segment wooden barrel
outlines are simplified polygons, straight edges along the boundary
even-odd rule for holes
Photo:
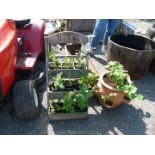
[[[132,80],[141,78],[145,73],[150,65],[152,61],[155,56],[155,43],[150,39],[142,36],[134,35],[115,34],[109,37],[109,38],[107,54],[107,60],[110,61],[114,60],[119,62],[124,65],[125,69],[127,69]]]

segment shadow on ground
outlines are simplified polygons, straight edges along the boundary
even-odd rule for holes
[[[96,114],[92,115],[94,114],[89,115],[89,118],[84,120],[64,121],[52,121],[51,124],[53,128],[55,134],[59,134],[57,135],[63,134],[68,135],[73,134],[78,134],[85,135],[90,134],[88,135],[100,134],[104,134],[106,135],[113,134],[138,135],[142,135],[146,134],[146,125],[144,121],[143,122],[143,118],[150,118],[150,114],[148,113],[144,114],[142,110],[140,109],[136,109],[134,106],[130,104],[131,105],[123,105],[118,108],[114,110],[100,110],[102,111],[97,113],[96,105],[90,108],[95,109],[96,113]]]
[[[47,129],[48,123],[47,108],[42,103],[41,109],[41,113],[40,117],[37,118],[33,120],[22,120],[18,119],[15,113],[14,111],[13,113],[13,104],[11,100],[9,103],[7,103],[0,113],[0,135],[47,135],[48,133]],[[41,99],[43,99],[43,95],[46,95],[43,93],[39,93]]]
[[[155,75],[151,74],[152,73],[147,72],[142,78],[134,81],[134,83],[137,87],[138,88],[138,92],[142,94],[145,98],[153,102],[155,102]]]

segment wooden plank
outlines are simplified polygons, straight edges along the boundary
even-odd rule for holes
[[[75,32],[71,31],[62,31],[64,32],[55,33],[50,35],[46,37],[48,39],[48,43],[52,45],[61,44],[71,43],[74,44],[85,44],[89,41],[88,40],[87,36],[80,33]]]
[[[66,113],[51,113],[49,112],[48,116],[49,114],[49,120],[68,120],[81,119],[89,117],[88,116],[88,112],[87,111],[85,112],[80,112]]]

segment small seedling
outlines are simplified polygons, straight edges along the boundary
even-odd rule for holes
[[[66,57],[65,56],[63,64],[63,68],[68,69],[72,66],[72,63],[70,58]]]
[[[101,98],[104,102],[108,101],[109,97],[108,95],[104,94],[102,96],[101,94]]]
[[[84,56],[80,50],[77,54],[77,56],[74,61],[76,64],[76,68],[80,69],[84,68],[85,64],[84,63]]]
[[[61,72],[57,74],[56,77],[53,78],[53,84],[56,89],[64,89],[64,85],[62,75],[64,74]]]
[[[100,78],[94,74],[96,73],[90,72],[88,73],[84,73],[81,77],[79,81],[79,83],[81,86],[85,84],[86,84],[89,89],[92,89],[94,85],[98,82],[98,78]]]
[[[54,49],[52,47],[48,55],[48,60],[53,62],[52,67],[55,68],[56,68],[56,67],[58,64],[58,60],[54,52]]]

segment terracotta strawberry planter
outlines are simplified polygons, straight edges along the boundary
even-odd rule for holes
[[[105,82],[104,79],[106,77],[106,73],[103,73],[100,77],[100,78],[96,86],[94,87],[94,93],[98,96],[99,102],[103,108],[115,108],[119,106],[121,104],[130,102],[129,101],[129,100],[126,99],[125,96],[126,98],[126,93],[124,91],[118,90],[113,87],[109,85],[107,85],[109,84]],[[100,97],[103,95],[108,95],[108,97],[109,95],[108,99],[105,103],[104,100]],[[113,96],[109,96],[112,93],[114,93],[117,95]],[[95,88],[96,87],[100,88],[97,90],[95,90]]]

